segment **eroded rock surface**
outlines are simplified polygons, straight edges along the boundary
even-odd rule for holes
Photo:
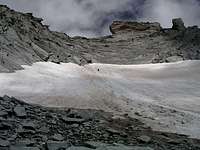
[[[49,30],[47,25],[42,24],[43,19],[34,17],[29,13],[24,14],[10,9],[6,6],[0,5],[0,72],[11,72],[18,69],[22,69],[21,65],[29,65],[35,62],[42,61],[50,61],[55,63],[68,62],[72,62],[81,65],[95,62],[113,64],[130,64],[153,63],[158,63],[192,59],[200,59],[200,29],[196,26],[186,28],[182,20],[180,19],[174,19],[172,29],[163,29],[159,23],[144,23],[132,22],[114,21],[110,27],[112,35],[104,37],[95,38],[75,37],[70,37],[65,34]]]

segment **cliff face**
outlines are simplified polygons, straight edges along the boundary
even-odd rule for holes
[[[177,19],[173,20],[173,29],[164,29],[157,23],[149,23],[127,22],[115,21],[110,27],[112,35],[106,37],[92,38],[90,39],[82,37],[70,37],[65,34],[49,30],[47,25],[42,25],[42,19],[40,18],[33,17],[31,13],[23,14],[10,9],[8,7],[1,5],[0,8],[0,72],[11,72],[17,69],[22,69],[21,65],[27,64],[29,65],[38,61],[51,61],[56,63],[65,62],[73,62],[82,65],[95,62],[114,64],[130,64],[153,63],[157,63],[177,61],[191,59],[200,59],[200,30],[197,26],[185,28],[181,19]]]

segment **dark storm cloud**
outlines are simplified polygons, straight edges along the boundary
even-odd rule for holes
[[[109,34],[109,30],[108,25],[114,20],[137,20],[156,21],[160,22],[164,26],[171,26],[171,19],[175,17],[182,17],[185,21],[187,25],[200,24],[200,8],[199,3],[195,0],[0,0],[0,3],[9,5],[11,7],[17,10],[27,12],[33,12],[35,16],[41,17],[45,19],[44,23],[49,24],[51,29],[60,31],[65,32],[70,35],[98,36],[102,35]]]

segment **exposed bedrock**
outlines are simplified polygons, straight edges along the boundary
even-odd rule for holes
[[[154,63],[171,62],[192,59],[200,59],[200,30],[197,26],[189,27],[185,27],[183,22],[180,18],[176,19],[173,19],[173,27],[170,29],[165,29],[161,27],[159,23],[147,23],[119,21],[114,21],[110,27],[112,35],[104,37],[93,38],[77,37],[70,37],[65,34],[49,30],[47,25],[42,24],[43,19],[32,16],[32,13],[21,13],[10,9],[6,6],[0,4],[0,72],[11,72],[15,70],[22,69],[21,65],[29,65],[35,62],[42,61],[50,61],[55,63],[66,62],[72,62],[81,65],[95,62],[113,64],[135,64]]]

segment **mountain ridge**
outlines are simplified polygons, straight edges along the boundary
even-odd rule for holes
[[[200,29],[196,26],[184,28],[184,24],[181,19],[173,19],[173,27],[169,29],[162,28],[159,23],[144,23],[120,21],[114,21],[110,28],[112,35],[98,38],[74,37],[70,37],[64,33],[49,30],[48,25],[43,25],[42,23],[43,19],[35,17],[30,13],[21,13],[13,10],[4,5],[0,5],[0,52],[0,72],[12,72],[19,69],[22,69],[21,65],[30,65],[35,62],[42,61],[49,61],[57,63],[66,63],[70,62],[82,65],[90,63],[128,64],[137,64],[154,63],[171,62],[183,60],[191,60],[200,58]]]

